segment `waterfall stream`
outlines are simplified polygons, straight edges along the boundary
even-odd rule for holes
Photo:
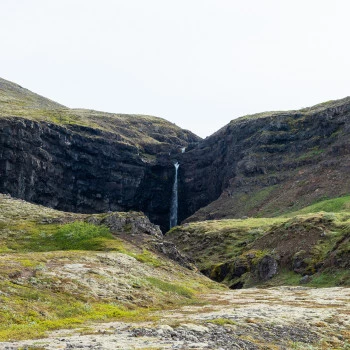
[[[170,229],[175,226],[177,225],[178,213],[178,172],[179,164],[177,161],[174,165],[175,169],[175,174],[173,187],[172,194],[170,210]]]

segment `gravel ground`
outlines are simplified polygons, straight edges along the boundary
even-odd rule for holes
[[[0,343],[0,349],[124,349],[234,349],[350,349],[350,288],[332,288],[314,289],[302,287],[279,287],[267,289],[249,289],[223,292],[201,296],[207,303],[201,306],[187,306],[180,309],[159,311],[153,314],[159,318],[157,322],[123,323],[119,322],[90,324],[88,330],[61,330],[52,332],[48,338],[8,343]]]

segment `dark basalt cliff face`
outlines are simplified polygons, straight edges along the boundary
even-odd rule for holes
[[[85,213],[136,210],[142,211],[165,232],[169,227],[169,216],[172,186],[174,176],[173,157],[185,147],[200,140],[196,135],[160,118],[135,115],[119,115],[87,110],[72,110],[33,93],[13,83],[0,79],[0,193],[8,193],[15,197],[61,210]]]
[[[149,116],[113,114],[81,109],[70,109],[33,93],[13,83],[0,79],[0,192],[30,201],[61,210],[86,213],[134,210],[142,211],[165,232],[169,227],[169,216],[172,188],[174,180],[174,162],[179,160],[178,209],[180,222],[186,219],[190,221],[247,216],[272,216],[297,209],[326,197],[336,197],[350,192],[350,98],[329,102],[299,111],[281,112],[270,112],[236,119],[205,140],[162,119]],[[181,153],[182,147],[186,147],[185,153]]]
[[[117,135],[95,129],[79,126],[63,126],[42,122],[37,122],[19,118],[2,118],[0,122],[0,192],[10,194],[15,197],[61,210],[88,213],[114,211],[139,210],[144,212],[164,230],[168,229],[171,190],[174,175],[173,166],[169,152],[176,152],[179,146],[167,144],[167,153],[161,150],[149,161],[139,154],[139,148],[118,141]],[[152,155],[150,150],[148,156]]]
[[[324,198],[341,196],[350,193],[350,97],[342,100],[333,101],[302,110],[287,112],[274,112],[240,118],[235,120],[182,155],[180,159],[179,185],[180,221],[190,217],[188,221],[248,216],[272,216],[288,211],[292,211]]]

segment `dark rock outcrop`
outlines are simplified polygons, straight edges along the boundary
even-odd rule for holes
[[[195,221],[225,218],[239,218],[245,215],[273,216],[284,211],[296,210],[326,197],[337,197],[350,192],[350,179],[348,175],[350,170],[350,98],[336,101],[332,101],[303,110],[286,112],[270,112],[236,119],[214,134],[188,150],[180,157],[179,181],[180,221],[190,217],[187,221]]]
[[[61,210],[86,213],[135,210],[143,211],[155,223],[160,225],[164,231],[168,229],[170,197],[174,173],[172,161],[168,151],[177,151],[178,145],[164,144],[155,149],[153,162],[147,162],[140,153],[137,147],[118,141],[117,135],[96,129],[74,125],[64,126],[43,122],[37,122],[21,118],[1,118],[0,123],[0,192],[10,194],[15,197]]]
[[[143,234],[148,235],[153,237],[157,240],[163,240],[163,235],[161,231],[158,226],[151,223],[148,218],[141,213],[135,212],[131,212],[127,213],[110,213],[103,216],[103,217],[94,215],[89,217],[87,221],[96,225],[104,225],[108,227],[112,233],[126,232],[131,235],[138,235]]]
[[[169,228],[169,209],[172,183],[174,175],[173,160],[181,149],[199,141],[199,137],[163,119],[150,116],[116,114],[80,109],[71,109],[36,94],[16,84],[0,78],[0,193],[8,193],[15,197],[61,210],[85,213],[136,210],[145,212],[148,217],[165,231]]]
[[[257,275],[259,280],[265,281],[272,278],[273,276],[277,274],[278,263],[277,262],[272,256],[266,255],[261,259],[257,265]]]
[[[160,253],[172,260],[177,262],[178,264],[191,270],[197,270],[197,269],[194,264],[194,261],[190,259],[190,258],[179,251],[174,243],[164,240],[160,242],[156,242],[154,245],[155,250]]]
[[[132,212],[124,213],[115,212],[111,213],[87,216],[84,220],[95,225],[106,225],[114,235],[142,247],[147,248],[158,254],[176,262],[180,265],[191,270],[197,270],[192,260],[184,254],[179,252],[174,243],[165,240],[159,226],[152,224],[146,216],[139,212]]]
[[[292,261],[292,267],[293,271],[301,274],[305,272],[305,271],[308,267],[308,262],[307,264],[306,260],[308,257],[305,251],[303,250],[299,252],[298,252],[293,256]]]

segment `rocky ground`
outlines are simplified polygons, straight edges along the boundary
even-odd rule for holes
[[[155,311],[153,322],[134,322],[92,323],[79,329],[54,331],[50,336],[44,339],[0,343],[0,349],[12,350],[17,349],[346,349],[350,348],[350,288],[334,288],[314,289],[303,287],[278,287],[267,289],[248,289],[233,291],[225,291],[201,296],[205,303],[196,306],[192,305],[173,310]]]

